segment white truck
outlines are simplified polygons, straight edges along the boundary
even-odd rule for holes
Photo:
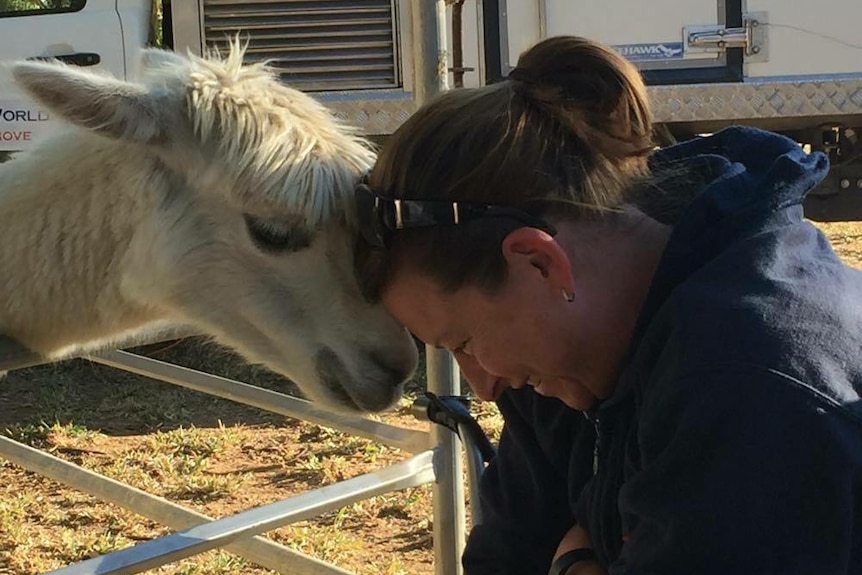
[[[862,3],[858,0],[803,1],[797,0],[609,0],[600,3],[569,0],[255,0],[0,0],[0,59],[58,57],[81,66],[101,66],[122,77],[133,75],[137,48],[153,39],[152,7],[164,14],[160,27],[166,47],[198,53],[210,46],[224,46],[228,37],[240,32],[250,40],[249,58],[271,60],[288,83],[313,94],[369,135],[385,137],[406,119],[427,96],[442,86],[472,86],[500,80],[515,64],[519,53],[542,37],[561,34],[579,34],[609,43],[641,68],[649,85],[655,116],[669,139],[680,139],[740,122],[786,133],[804,145],[829,151],[834,166],[829,178],[806,205],[810,218],[823,219],[862,219]],[[0,152],[28,148],[55,128],[51,118],[0,78]]]

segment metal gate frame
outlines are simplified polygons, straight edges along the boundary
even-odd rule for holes
[[[413,453],[411,457],[382,469],[216,520],[5,437],[0,436],[0,456],[20,466],[140,514],[175,529],[174,533],[49,572],[58,575],[99,575],[136,573],[222,546],[251,561],[280,572],[310,575],[349,575],[349,572],[256,535],[298,521],[306,520],[357,501],[396,490],[433,482],[433,532],[436,575],[461,573],[460,556],[464,546],[465,504],[459,436],[435,424],[429,433],[397,427],[366,418],[338,415],[320,409],[311,402],[248,384],[123,351],[114,350],[81,357],[105,365],[356,435]],[[429,391],[441,395],[459,394],[458,370],[450,355],[430,347],[427,357]],[[0,337],[0,369],[12,369],[46,363]]]

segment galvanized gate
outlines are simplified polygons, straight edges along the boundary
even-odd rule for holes
[[[219,547],[223,547],[249,560],[279,572],[312,575],[350,575],[344,570],[256,535],[292,523],[309,519],[352,503],[391,491],[433,483],[435,573],[448,575],[460,572],[460,555],[464,542],[465,511],[460,444],[457,435],[439,426],[432,426],[430,433],[401,428],[365,418],[342,416],[321,410],[309,402],[276,392],[123,351],[108,351],[87,357],[92,361],[188,388],[367,438],[412,453],[411,457],[386,468],[217,520],[88,470],[39,450],[0,436],[0,456],[22,467],[148,517],[174,529],[174,533],[56,570],[51,573],[67,575],[99,575],[136,573]],[[449,355],[430,348],[428,359],[429,390],[441,395],[458,394],[457,370]],[[40,364],[41,360],[10,340],[0,337],[0,371]]]

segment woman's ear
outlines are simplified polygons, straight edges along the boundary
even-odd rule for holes
[[[511,232],[504,238],[501,248],[508,265],[512,269],[523,268],[527,270],[540,273],[542,278],[550,283],[550,287],[558,293],[562,290],[568,293],[574,293],[574,276],[570,259],[565,251],[556,239],[543,230],[527,227],[521,227]]]

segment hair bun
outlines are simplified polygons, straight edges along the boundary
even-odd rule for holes
[[[531,76],[529,71],[517,66],[511,70],[507,76],[507,80],[525,85],[535,84],[535,80]]]
[[[589,148],[610,159],[620,161],[635,157],[643,157],[652,150],[652,127],[646,87],[637,68],[611,48],[584,38],[572,36],[560,36],[543,40],[522,54],[517,65],[507,76],[514,88],[545,113],[553,115],[562,124],[583,140]]]

